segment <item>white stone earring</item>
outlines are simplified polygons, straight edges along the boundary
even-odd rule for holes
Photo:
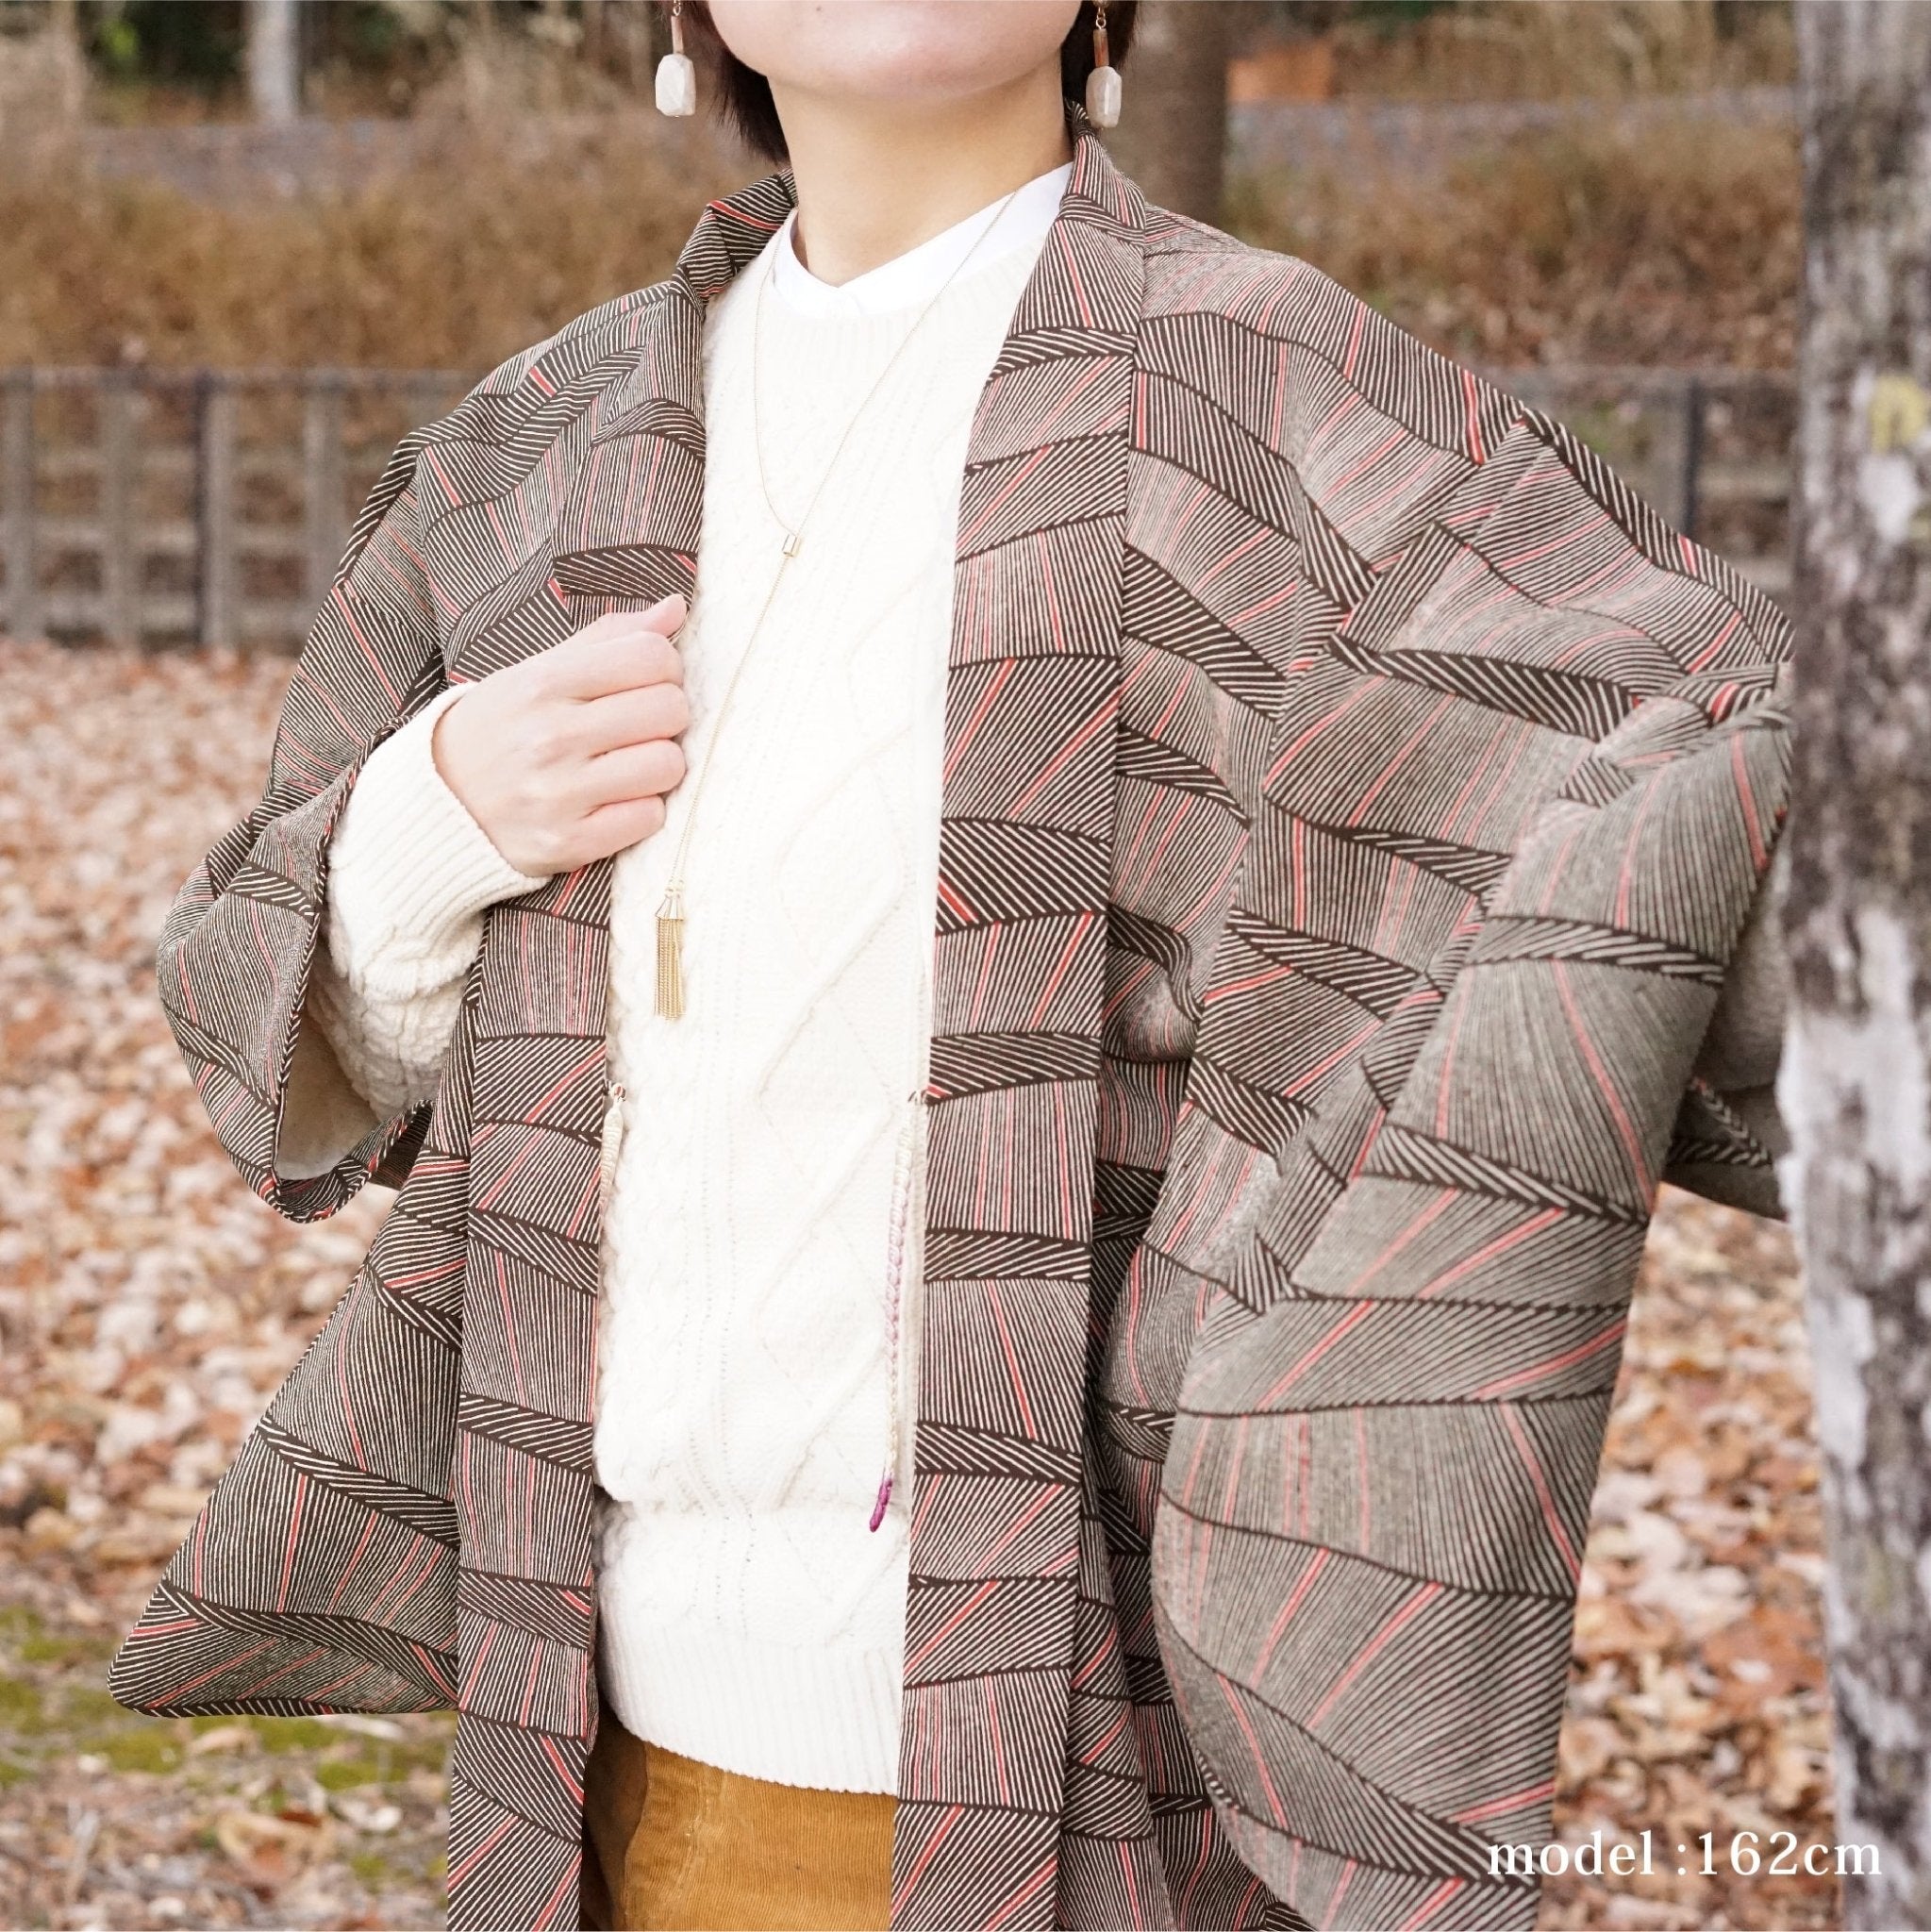
[[[1112,128],[1119,123],[1122,99],[1122,81],[1119,70],[1110,63],[1106,5],[1098,5],[1095,9],[1093,35],[1093,65],[1086,82],[1085,104],[1087,118],[1097,128]]]
[[[671,14],[672,51],[660,59],[655,74],[655,100],[658,110],[666,117],[680,118],[693,116],[696,107],[696,76],[693,63],[685,50],[682,18],[682,0],[673,0]]]

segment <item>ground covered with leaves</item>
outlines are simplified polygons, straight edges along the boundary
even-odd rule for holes
[[[152,1720],[119,1709],[104,1690],[105,1661],[220,1471],[347,1281],[389,1198],[372,1194],[328,1224],[291,1229],[247,1193],[219,1155],[158,1012],[152,949],[170,893],[213,839],[253,801],[287,665],[199,654],[149,658],[0,643],[0,1925],[10,1927],[419,1927],[440,1924],[446,1719]],[[1834,1921],[1833,1881],[1802,1877],[1801,1847],[1830,1840],[1826,1717],[1818,1630],[1819,1527],[1800,1303],[1784,1233],[1673,1195],[1664,1201],[1640,1292],[1588,1555],[1557,1812],[1565,1840],[1652,1845],[1652,1875],[1551,1881],[1543,1917],[1548,1926],[1822,1926]],[[1794,1834],[1796,1876],[1772,1875],[1781,1831]]]

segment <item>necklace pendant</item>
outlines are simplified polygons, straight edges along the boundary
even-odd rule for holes
[[[783,545],[783,555],[788,559],[794,558],[798,555],[802,545],[802,536],[798,531],[787,530]]]
[[[657,944],[655,1010],[659,1017],[675,1020],[683,1016],[685,1006],[682,960],[684,927],[681,890],[677,884],[672,884],[657,914]]]

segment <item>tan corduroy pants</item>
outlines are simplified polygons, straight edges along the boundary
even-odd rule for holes
[[[792,1787],[734,1774],[641,1740],[618,1724],[606,1704],[586,1775],[583,1925],[594,1932],[656,1932],[698,1927],[703,1932],[885,1932],[890,1917],[893,1796]]]

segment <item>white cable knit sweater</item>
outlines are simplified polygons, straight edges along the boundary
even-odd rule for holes
[[[675,1751],[751,1776],[829,1789],[896,1790],[922,1205],[912,1202],[900,1363],[902,1438],[892,1505],[876,1533],[867,1527],[889,1436],[886,1256],[894,1158],[926,1050],[920,997],[931,944],[957,507],[971,415],[1065,184],[1063,168],[1024,188],[939,300],[857,422],[823,491],[718,735],[718,705],[780,561],[782,537],[760,491],[750,403],[754,311],[768,264],[758,376],[765,478],[780,513],[795,524],[854,412],[924,305],[979,237],[991,209],[840,290],[799,267],[785,231],[711,308],[705,343],[706,489],[695,594],[682,641],[694,721],[684,741],[693,774],[714,757],[686,864],[686,1016],[671,1023],[654,1015],[655,917],[693,788],[680,787],[662,835],[620,856],[613,874],[611,1053],[628,1100],[606,1227],[594,1449],[598,1479],[613,1500],[603,1527],[600,1667],[605,1691],[626,1728]],[[333,841],[326,958],[318,961],[309,1008],[353,1086],[383,1112],[430,1094],[487,907],[533,883],[504,861],[435,772],[429,736],[449,694],[389,741],[365,766]]]

